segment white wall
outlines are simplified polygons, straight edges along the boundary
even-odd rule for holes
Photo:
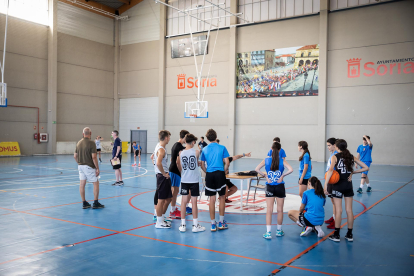
[[[159,40],[160,24],[160,9],[159,4],[155,4],[154,0],[145,0],[140,3],[122,14],[123,16],[128,15],[130,20],[125,21],[121,21],[120,36],[121,40],[119,45],[124,45],[150,41]]]
[[[120,99],[120,109],[119,136],[122,141],[130,141],[130,130],[137,130],[137,127],[140,127],[140,130],[147,130],[147,152],[152,152],[158,142],[158,97],[148,97],[146,98],[140,98]]]
[[[58,32],[70,35],[105,44],[114,46],[114,19],[95,14],[79,8],[60,2],[58,2]]]

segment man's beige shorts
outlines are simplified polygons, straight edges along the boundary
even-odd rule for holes
[[[98,179],[96,175],[96,169],[89,167],[91,166],[85,165],[78,165],[79,175],[80,180],[86,180],[87,182],[91,182],[93,183],[98,181]]]

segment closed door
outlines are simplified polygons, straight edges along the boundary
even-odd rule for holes
[[[132,142],[135,141],[141,146],[142,150],[142,154],[146,154],[147,152],[147,130],[131,130],[131,152],[133,152],[132,147]]]

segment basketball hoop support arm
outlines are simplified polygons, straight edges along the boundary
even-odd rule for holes
[[[12,105],[8,105],[8,107],[12,107],[25,108],[32,108],[37,109],[37,135],[38,139],[37,137],[38,144],[40,144],[40,140],[39,127],[39,117],[40,109],[39,107],[25,106]]]

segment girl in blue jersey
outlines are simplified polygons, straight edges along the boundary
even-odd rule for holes
[[[272,156],[265,159],[256,167],[256,170],[261,176],[266,178],[266,202],[267,206],[266,221],[267,232],[262,236],[266,239],[271,239],[271,229],[273,208],[275,201],[275,197],[277,204],[277,227],[276,236],[283,236],[284,232],[282,231],[284,198],[286,197],[285,186],[283,181],[285,176],[291,174],[293,171],[292,167],[285,160],[279,156],[279,152],[281,148],[281,144],[276,142],[272,146]],[[260,168],[265,167],[266,173],[262,172]],[[284,168],[287,167],[287,172],[284,173]]]
[[[299,194],[301,199],[304,192],[307,188],[308,179],[311,177],[312,168],[311,159],[310,153],[308,147],[308,143],[305,141],[300,141],[298,144],[298,150],[303,153],[299,159],[300,163],[299,172]]]
[[[326,197],[321,183],[316,176],[312,176],[308,182],[308,190],[303,193],[302,202],[299,211],[295,210],[290,210],[288,213],[289,218],[301,227],[304,227],[300,235],[301,236],[306,236],[314,230],[316,231],[319,237],[324,237],[324,233],[321,228],[325,217],[324,206],[326,201]],[[303,212],[306,210],[306,213]]]
[[[334,201],[332,197],[332,185],[328,185],[327,189],[328,193],[328,197],[330,197],[332,202],[333,208],[333,216],[329,219],[324,222],[330,225],[327,226],[328,229],[335,229],[335,208]],[[327,163],[326,172],[329,170],[331,163],[331,157],[338,153],[336,150],[335,146],[336,138],[329,138],[327,141],[327,147],[329,152],[331,153],[329,159]]]
[[[363,138],[363,144],[359,146],[357,150],[357,154],[356,158],[360,160],[366,165],[370,167],[372,160],[371,154],[372,154],[373,145],[368,135],[364,135]],[[362,189],[364,184],[366,183],[367,184],[367,188],[366,192],[370,192],[373,190],[372,189],[369,183],[368,172],[368,171],[361,173],[361,183],[359,189],[356,191],[361,194],[363,193]],[[357,163],[354,169],[358,169]]]

